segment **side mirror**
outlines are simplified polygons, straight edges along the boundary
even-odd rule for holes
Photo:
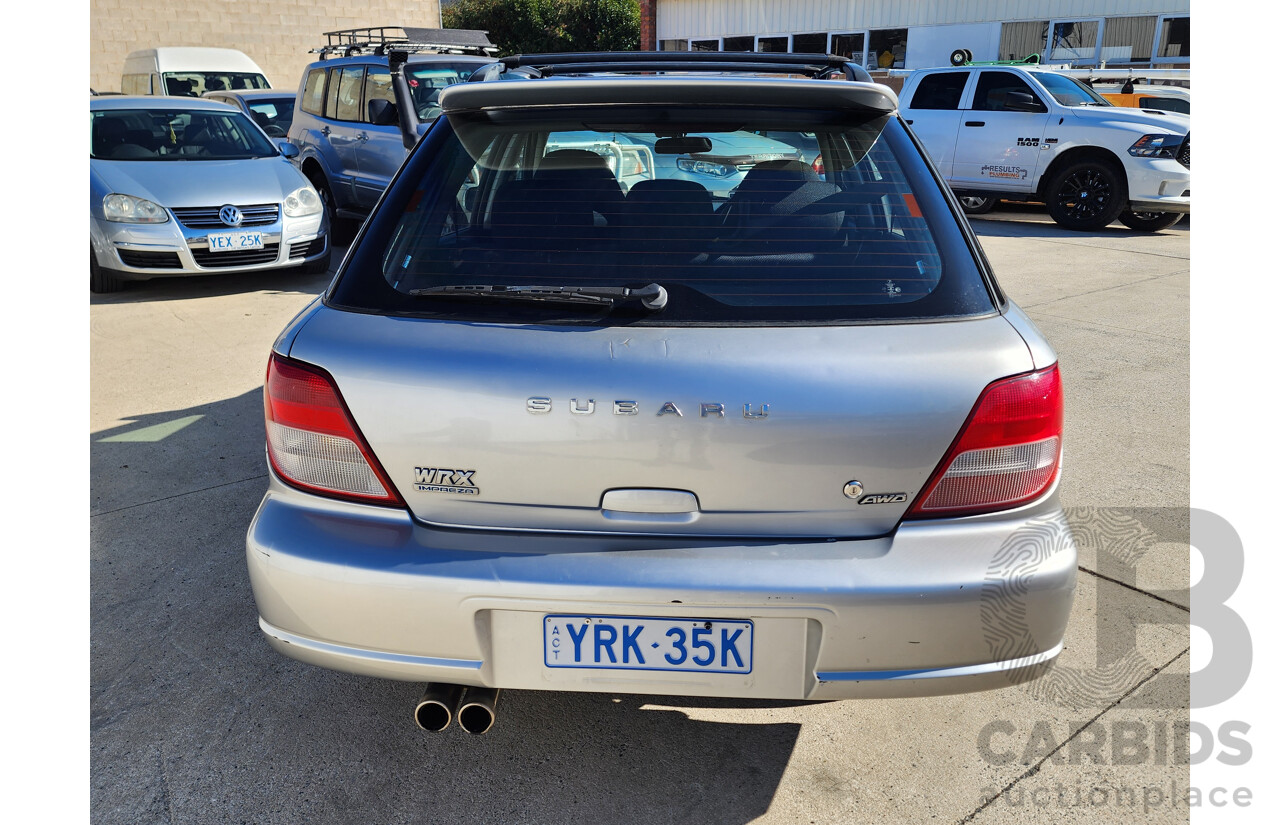
[[[273,141],[278,147],[281,155],[285,158],[291,160],[300,156],[300,150],[295,144],[283,139],[277,139]]]
[[[393,102],[383,99],[375,99],[367,101],[367,110],[368,120],[372,125],[389,126],[395,126],[399,124],[398,110]]]
[[[1006,111],[1030,113],[1042,113],[1048,111],[1030,92],[1012,91],[1007,94],[1004,105]]]

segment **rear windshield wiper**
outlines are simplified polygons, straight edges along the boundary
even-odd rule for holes
[[[428,296],[550,302],[597,305],[604,304],[611,305],[628,300],[639,300],[645,308],[655,311],[663,309],[667,302],[667,291],[656,282],[641,288],[611,287],[572,287],[505,285],[447,285],[409,290],[409,295],[416,296]]]

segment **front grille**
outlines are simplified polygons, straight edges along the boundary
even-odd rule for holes
[[[118,252],[121,260],[126,266],[141,268],[181,268],[182,264],[178,254],[174,252],[152,252],[119,248]]]
[[[197,264],[203,267],[210,268],[241,266],[273,262],[277,259],[279,251],[279,243],[265,244],[263,248],[250,250],[214,252],[207,249],[191,249],[192,254]]]
[[[321,237],[310,241],[298,242],[290,245],[288,258],[293,259],[309,257],[322,253],[324,249],[325,239]]]
[[[1180,164],[1189,169],[1190,165],[1190,139],[1188,134],[1184,140],[1177,156],[1177,159]]]
[[[221,206],[201,207],[173,208],[172,211],[178,221],[188,228],[230,228],[219,217]],[[244,217],[239,227],[260,226],[274,223],[279,219],[279,204],[258,204],[244,206],[236,205]]]

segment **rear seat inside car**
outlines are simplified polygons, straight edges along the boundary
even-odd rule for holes
[[[886,181],[855,185],[849,192],[819,178],[807,164],[793,160],[765,161],[750,169],[732,197],[717,210],[709,191],[695,182],[677,179],[640,180],[625,195],[601,156],[584,150],[561,150],[548,154],[532,176],[503,183],[492,198],[488,230],[464,235],[454,276],[470,274],[489,282],[496,264],[507,281],[545,284],[574,283],[576,279],[661,280],[663,274],[715,281],[720,295],[748,304],[759,285],[785,277],[804,301],[842,300],[849,292],[891,295],[911,291],[911,282],[931,282],[936,250],[911,243],[902,229],[914,221],[897,186]]]

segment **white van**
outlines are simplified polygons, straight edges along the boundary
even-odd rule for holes
[[[161,47],[132,52],[126,57],[120,90],[127,95],[166,95],[199,97],[206,91],[271,88],[261,68],[242,52],[228,48],[186,47]]]

